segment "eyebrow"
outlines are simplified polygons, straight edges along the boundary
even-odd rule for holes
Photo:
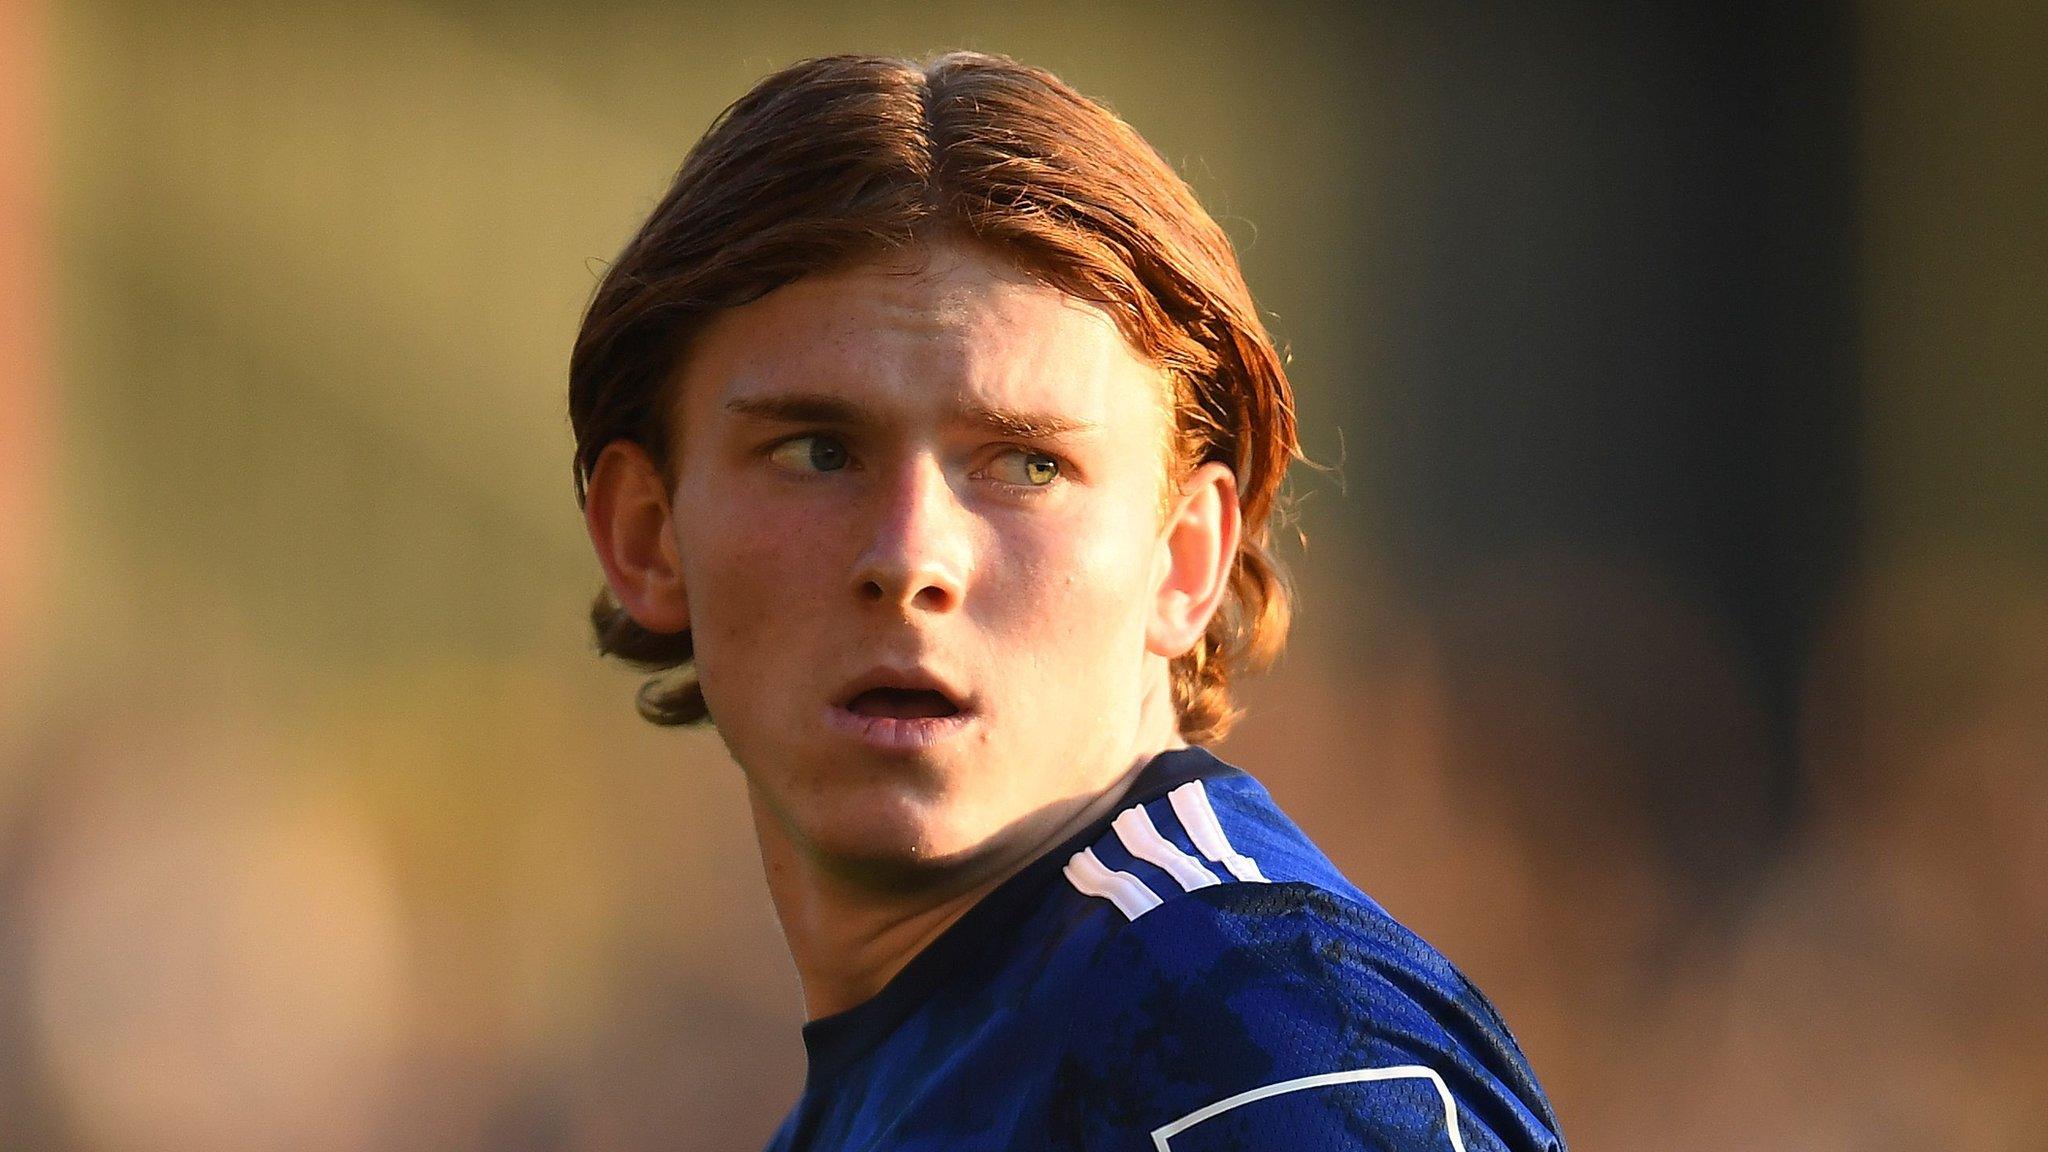
[[[770,396],[737,398],[727,401],[725,408],[735,414],[786,423],[811,423],[845,425],[875,423],[868,408],[839,397],[812,393],[793,393]],[[1098,428],[1095,422],[969,403],[961,408],[960,417],[964,422],[984,427],[1003,435],[1025,439],[1048,438]]]

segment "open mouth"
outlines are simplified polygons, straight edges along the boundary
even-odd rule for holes
[[[943,693],[928,689],[889,687],[878,687],[865,690],[854,696],[845,706],[848,711],[863,717],[901,719],[941,718],[957,715],[961,709]]]
[[[876,666],[847,683],[825,714],[826,726],[874,752],[889,755],[925,755],[969,729],[981,716],[977,698],[959,683],[921,665]]]

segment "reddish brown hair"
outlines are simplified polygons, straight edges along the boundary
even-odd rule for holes
[[[1280,358],[1260,322],[1228,239],[1169,165],[1127,124],[1049,74],[1000,57],[953,52],[924,65],[881,57],[843,56],[804,61],[767,78],[723,113],[686,157],[671,188],[598,285],[573,350],[570,391],[578,500],[605,445],[622,438],[643,446],[673,483],[673,370],[694,329],[713,313],[740,305],[809,274],[841,268],[947,229],[990,246],[1054,287],[1106,308],[1133,346],[1163,368],[1172,384],[1176,436],[1168,478],[1211,459],[1229,465],[1237,476],[1245,531],[1225,602],[1195,649],[1172,662],[1172,688],[1183,738],[1195,743],[1221,738],[1239,714],[1228,697],[1232,675],[1267,664],[1285,642],[1289,597],[1283,572],[1268,549],[1268,527],[1286,467],[1299,454],[1291,393]],[[683,672],[647,681],[638,697],[641,714],[658,724],[686,724],[708,718],[701,689],[687,670],[693,651],[690,633],[658,634],[640,627],[605,589],[590,612],[599,649],[651,672]]]

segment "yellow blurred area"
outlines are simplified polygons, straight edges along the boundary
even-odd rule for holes
[[[1046,66],[1116,107],[1182,168],[1243,248],[1249,280],[1288,343],[1311,416],[1370,366],[1373,316],[1333,311],[1341,282],[1397,294],[1397,271],[1358,268],[1380,183],[1367,112],[1331,100],[1362,68],[1309,8],[1281,21],[1247,5],[853,6],[480,6],[387,0],[274,7],[0,1],[0,1147],[8,1150],[629,1149],[757,1147],[802,1084],[801,1005],[761,883],[739,775],[710,731],[655,731],[632,713],[633,676],[593,655],[584,614],[599,581],[570,492],[565,363],[596,268],[626,239],[710,117],[766,71],[816,52],[986,47]],[[1687,686],[1672,751],[1706,767],[1761,756],[1763,722],[1737,682],[1735,644],[1689,594],[1614,556],[1547,556],[1456,593],[1426,622],[1322,491],[1306,506],[1302,629],[1222,754],[1256,772],[1359,883],[1471,973],[1513,1023],[1577,1148],[2028,1149],[2048,1122],[2048,341],[2043,338],[2048,20],[2019,6],[1859,5],[1858,254],[1865,557],[1826,606],[1799,707],[1798,751],[1810,788],[1795,834],[1754,885],[1708,920],[1626,779],[1630,677],[1565,682],[1515,660],[1462,664],[1460,635],[1565,645],[1590,614]],[[1338,433],[1314,427],[1310,453],[1337,456]]]

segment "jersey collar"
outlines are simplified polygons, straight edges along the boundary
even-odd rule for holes
[[[995,887],[917,955],[873,997],[847,1010],[806,1023],[802,1029],[809,1065],[807,1091],[830,1082],[835,1075],[877,1045],[966,962],[982,954],[1036,905],[1071,855],[1102,837],[1119,812],[1162,796],[1189,781],[1244,774],[1204,749],[1192,746],[1159,753],[1136,776],[1119,801],[1108,812]]]

